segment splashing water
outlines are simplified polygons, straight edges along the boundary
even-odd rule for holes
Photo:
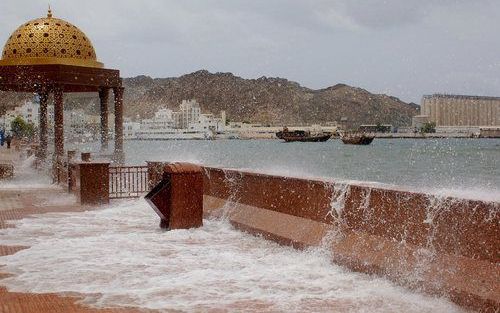
[[[363,220],[366,222],[372,220],[372,215],[373,217],[374,210],[373,206],[370,206],[371,196],[372,189],[371,188],[367,188],[365,189],[364,190],[363,201],[361,205],[361,207],[363,210]]]
[[[227,221],[234,210],[234,203],[239,201],[240,195],[240,191],[242,187],[241,181],[243,177],[243,174],[229,169],[222,169],[224,176],[224,182],[229,190],[229,194],[227,198],[222,207],[218,208],[217,218]],[[205,170],[209,178],[210,176],[210,170]]]
[[[346,200],[349,196],[350,192],[350,184],[347,182],[334,182],[332,183],[328,183],[328,188],[332,191],[332,195],[330,205],[330,210],[327,214],[327,216],[332,216],[336,220],[340,220],[342,217],[342,213],[345,207]]]
[[[301,252],[236,231],[225,220],[205,220],[203,228],[165,232],[158,230],[156,216],[143,200],[123,202],[102,210],[74,213],[47,214],[15,221],[17,228],[0,230],[0,244],[32,246],[11,256],[1,257],[2,271],[13,273],[13,276],[0,281],[12,291],[31,292],[76,292],[84,294],[86,303],[97,306],[133,306],[143,308],[194,311],[221,310],[248,312],[443,312],[462,312],[460,308],[443,299],[434,298],[405,290],[384,279],[347,271],[331,263],[329,257],[319,249]]]
[[[33,165],[36,159],[35,155],[32,155],[21,162],[15,165],[15,170],[13,179],[4,180],[0,180],[0,189],[15,189],[40,188],[57,187],[52,185],[52,181],[49,176],[44,175],[40,175],[39,170],[34,169]]]

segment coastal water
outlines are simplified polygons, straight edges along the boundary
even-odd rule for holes
[[[376,139],[368,146],[344,145],[340,140],[331,140],[324,143],[285,143],[275,140],[226,140],[204,141],[197,140],[183,141],[125,141],[126,162],[130,164],[141,164],[148,160],[155,161],[183,161],[200,163],[205,165],[253,170],[268,173],[305,177],[317,177],[330,179],[366,181],[405,186],[427,191],[448,193],[464,197],[479,198],[489,200],[500,201],[500,139]],[[87,146],[79,146],[79,150],[91,149]]]

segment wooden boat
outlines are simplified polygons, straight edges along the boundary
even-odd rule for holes
[[[328,140],[333,135],[330,133],[324,133],[326,132],[315,134],[311,134],[310,132],[301,130],[289,131],[285,128],[284,130],[276,133],[277,138],[285,140],[285,142],[324,142]]]
[[[354,134],[344,134],[341,138],[341,139],[344,144],[365,145],[370,145],[373,140],[375,136],[369,135],[362,133],[356,133]]]

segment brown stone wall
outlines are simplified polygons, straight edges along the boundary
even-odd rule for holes
[[[236,202],[322,222],[332,224],[336,214],[330,205],[333,199],[343,195],[334,195],[339,188],[346,188],[341,220],[349,229],[356,230],[398,241],[405,241],[422,247],[431,246],[440,252],[458,254],[468,257],[496,262],[500,261],[500,240],[499,215],[495,213],[500,209],[499,204],[454,198],[433,196],[426,194],[400,190],[395,190],[357,185],[344,186],[328,182],[268,175],[210,168],[205,168],[205,194],[219,198],[231,199]]]
[[[242,172],[209,168],[205,168],[205,173],[210,173],[206,176],[205,185],[205,194],[220,198],[231,198],[237,202],[310,219],[321,222],[332,222],[332,217],[328,215],[330,204],[331,192],[323,182],[285,177],[273,176],[261,174],[254,174]]]
[[[399,188],[391,189],[359,184],[345,184],[330,182],[277,176],[205,167],[204,174],[205,214],[228,216],[232,224],[243,230],[263,235],[267,238],[299,248],[325,243],[325,238],[332,238],[327,244],[332,251],[333,261],[355,270],[383,275],[399,283],[412,287],[417,287],[435,294],[444,294],[460,305],[484,311],[500,309],[500,299],[500,203],[495,203],[429,195]]]
[[[79,198],[81,204],[105,204],[109,203],[109,162],[80,162],[78,165],[79,178],[77,178],[78,182]]]
[[[169,163],[165,162],[151,161],[147,161],[148,175],[148,190],[154,189],[152,188],[161,181],[163,175],[164,167],[164,166]]]
[[[199,227],[203,226],[203,193],[204,179],[202,167],[194,164],[182,163],[147,162],[148,170],[148,185],[150,192],[144,197],[159,216],[161,220],[160,227],[171,230],[174,229],[185,229]]]
[[[201,167],[183,163],[172,163],[165,166],[163,177],[169,180],[171,185],[170,203],[169,229],[185,229],[199,227],[203,225],[202,219],[203,217],[203,189],[204,181]]]

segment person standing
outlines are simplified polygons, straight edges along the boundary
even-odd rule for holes
[[[9,133],[8,133],[5,139],[5,140],[7,144],[7,149],[10,149],[12,139],[12,135]]]
[[[0,146],[4,146],[5,137],[5,133],[4,129],[0,129]]]

